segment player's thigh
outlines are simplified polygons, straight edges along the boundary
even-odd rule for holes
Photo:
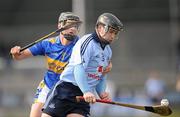
[[[73,114],[68,114],[67,117],[85,117],[83,115],[72,113]]]
[[[46,86],[43,80],[39,83],[38,89],[37,87],[36,93],[34,97],[34,101],[31,107],[30,117],[41,117],[42,111],[42,107],[43,107],[47,97],[48,93],[50,89]]]
[[[45,113],[42,113],[41,117],[53,117]]]
[[[31,107],[30,117],[41,117],[42,112],[42,108],[44,105],[44,103],[33,103]]]
[[[38,89],[37,87],[36,93],[34,97],[34,103],[40,102],[41,103],[45,103],[45,102],[47,98],[47,96],[50,90],[46,85],[44,82],[44,80],[42,80],[39,84]]]

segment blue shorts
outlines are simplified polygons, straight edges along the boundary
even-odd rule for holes
[[[54,90],[51,90],[49,95],[43,108],[42,111],[47,114],[54,117],[66,117],[68,114],[75,113],[82,115],[86,117],[89,117],[90,113],[90,107],[89,103],[83,102],[84,101],[78,102],[76,100],[76,96],[83,96],[83,94],[79,88],[71,83],[65,82],[61,82],[52,89]]]

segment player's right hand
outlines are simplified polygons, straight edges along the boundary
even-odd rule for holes
[[[112,68],[112,62],[110,61],[107,67],[103,70],[102,74],[104,75],[110,72]]]
[[[89,103],[95,103],[96,101],[95,95],[94,94],[90,92],[86,92],[86,94],[85,92],[83,96],[85,101]]]
[[[16,46],[12,48],[11,47],[10,53],[13,55],[20,55],[20,51],[21,47],[20,46]]]
[[[102,100],[105,100],[112,101],[108,92],[104,92],[99,95]]]

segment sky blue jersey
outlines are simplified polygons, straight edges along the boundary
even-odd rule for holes
[[[56,36],[56,37],[49,38],[42,41],[29,48],[29,49],[33,55],[34,56],[41,55],[46,57],[47,66],[47,70],[44,76],[44,78],[45,84],[49,87],[47,88],[52,88],[53,85],[58,81],[61,74],[64,69],[65,66],[67,65],[72,52],[72,49],[79,38],[80,37],[76,37],[70,44],[66,45],[62,45],[61,41],[60,40],[60,36]]]
[[[70,82],[77,86],[77,83],[74,77],[74,72],[73,70],[75,65],[82,64],[83,64],[84,69],[85,69],[87,81],[89,86],[92,91],[94,91],[99,82],[105,77],[102,75],[103,69],[107,67],[112,56],[112,51],[109,45],[103,46],[103,48],[96,33],[91,33],[93,34],[88,34],[84,36],[80,39],[78,41],[74,47],[73,50],[69,63],[61,75],[60,78],[62,81]]]

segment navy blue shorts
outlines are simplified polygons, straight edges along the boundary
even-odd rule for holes
[[[42,110],[43,112],[51,116],[56,117],[65,117],[69,114],[71,113],[75,113],[80,114],[86,117],[89,117],[90,113],[90,107],[89,103],[83,102],[84,101],[78,102],[76,100],[76,96],[83,96],[83,94],[79,88],[71,83],[66,82],[62,82],[56,86],[51,91]]]

